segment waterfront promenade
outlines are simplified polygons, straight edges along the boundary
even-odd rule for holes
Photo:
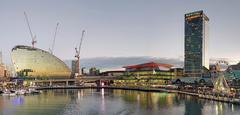
[[[200,99],[205,99],[209,100],[225,102],[227,103],[240,104],[240,98],[234,97],[230,97],[218,95],[208,94],[204,94],[193,92],[181,90],[172,89],[158,88],[151,88],[129,87],[125,87],[107,86],[66,86],[62,87],[38,87],[34,89],[40,90],[44,90],[61,89],[102,89],[100,88],[109,89],[113,89],[128,90],[132,90],[148,92],[161,92],[174,93],[188,95],[192,96],[197,97]]]

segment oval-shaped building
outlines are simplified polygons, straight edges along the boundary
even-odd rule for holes
[[[24,73],[24,75],[28,77],[39,78],[69,78],[71,74],[71,72],[67,65],[61,60],[55,56],[48,52],[41,49],[36,48],[28,46],[20,45],[13,47],[11,54],[13,64],[16,72],[19,73]]]

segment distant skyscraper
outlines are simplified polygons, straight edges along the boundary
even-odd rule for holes
[[[207,68],[208,70],[209,66],[209,61],[207,53],[208,45],[208,26],[209,18],[202,12],[204,11],[198,11],[194,12],[185,14],[185,56],[184,65],[185,75],[191,77],[199,77],[201,76],[204,69]]]
[[[71,77],[74,78],[76,73],[77,73],[77,60],[72,60],[71,63],[71,70],[72,74],[71,72]]]

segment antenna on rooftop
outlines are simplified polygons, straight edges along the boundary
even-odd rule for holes
[[[28,26],[29,32],[31,36],[32,40],[31,45],[32,43],[32,47],[34,47],[34,44],[37,43],[36,39],[36,35],[33,35],[32,31],[31,30],[29,22],[28,17],[26,13],[27,12],[24,12],[25,18]]]

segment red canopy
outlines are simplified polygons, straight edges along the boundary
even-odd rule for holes
[[[150,63],[147,63],[136,65],[124,66],[123,68],[130,69],[134,69],[149,68],[155,68],[160,67],[169,68],[173,67],[173,65],[167,64],[158,63],[152,62],[148,62]]]

